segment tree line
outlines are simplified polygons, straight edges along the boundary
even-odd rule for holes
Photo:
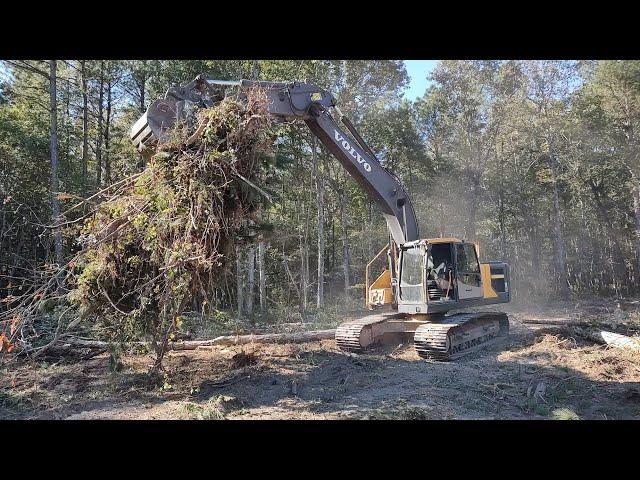
[[[403,61],[242,60],[230,61],[4,60],[0,65],[0,295],[5,305],[39,281],[46,270],[64,262],[76,248],[77,228],[86,214],[81,208],[61,221],[60,213],[84,199],[100,201],[100,191],[144,168],[144,160],[129,143],[128,129],[155,99],[162,97],[169,85],[188,82],[200,73],[219,79],[253,78],[277,81],[302,80],[334,92],[341,110],[352,120],[384,166],[400,179],[414,203],[423,237],[456,236],[479,243],[482,259],[506,260],[511,266],[513,299],[523,301],[578,295],[637,295],[640,264],[640,163],[637,132],[640,119],[640,61],[440,61],[431,74],[426,94],[412,102],[404,98],[409,80]],[[281,125],[278,132],[276,156],[263,165],[262,186],[272,199],[261,218],[270,226],[250,248],[238,248],[228,263],[226,286],[206,294],[195,308],[208,304],[249,317],[285,309],[305,314],[362,303],[365,264],[388,242],[386,223],[363,191],[303,125]]]

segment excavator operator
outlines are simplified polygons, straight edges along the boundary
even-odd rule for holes
[[[428,279],[432,279],[436,284],[438,288],[444,291],[450,291],[451,287],[451,266],[444,261],[443,261],[436,267],[434,267],[433,257],[429,253],[427,261],[427,275]]]

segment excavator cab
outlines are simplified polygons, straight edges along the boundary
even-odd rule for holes
[[[397,310],[401,313],[426,315],[445,312],[451,309],[498,303],[505,303],[509,301],[508,267],[506,263],[491,261],[483,264],[479,260],[477,244],[466,242],[456,238],[435,238],[408,242],[398,249],[398,268],[394,269],[394,262],[390,262],[387,268],[369,285],[369,268],[373,261],[368,266],[366,274],[368,308],[373,309],[384,307]]]

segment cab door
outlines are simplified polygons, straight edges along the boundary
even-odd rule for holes
[[[474,244],[468,243],[455,244],[456,258],[456,281],[459,300],[483,298],[483,291],[480,267]]]
[[[401,252],[401,263],[399,289],[401,299],[403,303],[424,303],[424,276],[425,266],[424,261],[426,252],[423,246],[412,246],[414,247],[403,248]]]

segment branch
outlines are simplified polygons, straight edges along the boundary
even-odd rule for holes
[[[42,76],[49,81],[49,73],[34,66],[25,61],[17,60],[19,61],[6,60],[7,63],[15,67],[15,68],[27,70],[38,74]]]

